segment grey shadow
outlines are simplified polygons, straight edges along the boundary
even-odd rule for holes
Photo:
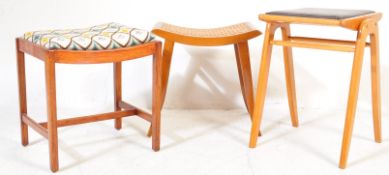
[[[358,159],[349,163],[349,166],[352,166],[357,165],[366,161],[368,161],[375,157],[381,156],[385,155],[383,154],[389,155],[389,147],[387,146],[385,147],[380,149],[376,151],[371,154]]]
[[[89,161],[102,156],[111,152],[114,150],[125,146],[129,143],[133,145],[137,143],[135,143],[128,139],[125,139],[129,136],[118,136],[116,137],[112,137],[101,139],[85,142],[72,145],[69,145],[64,142],[59,140],[59,146],[60,150],[64,152],[69,156],[75,160],[73,163],[66,165],[60,169],[64,171],[68,169],[72,168],[81,164]],[[118,143],[110,147],[99,150],[92,154],[88,155],[84,155],[73,148],[83,146],[93,145],[101,143],[105,143],[110,141],[119,140],[117,139],[123,140]],[[150,150],[150,148],[142,145],[137,145],[141,148],[145,149]]]
[[[225,53],[217,49],[209,48],[186,47],[186,51],[191,56],[189,63],[183,76],[177,75],[170,77],[169,81],[170,87],[167,92],[166,103],[173,103],[177,101],[184,105],[179,107],[193,109],[201,108],[202,109],[210,108],[214,109],[223,106],[223,109],[235,109],[241,107],[236,102],[236,98],[240,98],[243,103],[243,98],[240,87],[239,82],[225,76],[223,70],[219,69],[221,65],[212,64],[211,59],[232,59],[236,61],[232,45],[231,47],[231,52]],[[163,134],[175,140],[175,142],[163,148],[166,149],[173,147],[186,141],[191,140],[206,134],[213,130],[223,127],[242,118],[205,115],[191,118],[180,119],[180,126],[172,127],[168,124],[177,122],[177,119],[170,119],[171,121],[162,122],[167,124],[163,126],[165,129]],[[179,133],[181,129],[189,129],[197,126],[193,122],[194,121],[199,124],[203,123],[212,124],[212,126],[189,137],[182,138],[178,133]],[[235,64],[235,76],[238,77],[238,71]],[[195,102],[199,99],[204,99],[202,104]],[[196,82],[196,79],[200,80],[203,84],[202,86]],[[175,59],[180,59],[173,56],[173,64]],[[250,119],[248,114],[246,119]],[[174,95],[168,95],[174,93]],[[193,106],[198,106],[194,108]]]

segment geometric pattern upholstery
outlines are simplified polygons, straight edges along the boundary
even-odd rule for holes
[[[151,41],[155,39],[155,36],[150,31],[135,28],[131,28],[117,23],[109,23],[86,28],[78,29],[56,30],[50,30],[29,32],[25,33],[23,38],[29,41],[44,47],[50,50],[57,50],[61,49],[70,50],[98,50],[113,49],[129,47],[138,45],[146,43]]]
[[[374,13],[374,11],[368,10],[358,10],[334,9],[314,8],[303,8],[299,9],[285,10],[267,12],[266,14],[272,15],[289,16],[316,18],[331,19],[340,20],[369,14]]]

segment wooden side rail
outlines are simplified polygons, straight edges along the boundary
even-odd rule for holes
[[[22,114],[22,121],[26,124],[32,128],[41,135],[47,139],[48,139],[48,132],[47,127],[44,126],[38,123],[28,116],[26,115],[28,114]]]
[[[89,123],[96,122],[100,121],[113,119],[125,117],[130,116],[132,116],[136,114],[136,110],[122,110],[124,111],[119,111],[106,113],[93,115],[84,116],[66,119],[62,119],[57,121],[57,125],[58,127],[62,127],[76,125]],[[46,128],[47,126],[47,122],[43,122],[41,123],[38,124]]]
[[[123,109],[135,109],[136,111],[135,115],[140,116],[138,117],[142,118],[147,121],[151,122],[152,118],[152,115],[150,113],[146,112],[145,111],[135,107],[135,106],[132,105],[126,102],[122,101],[120,102],[119,103],[119,107]]]
[[[271,42],[274,45],[278,45],[292,47],[312,48],[315,49],[330,50],[348,52],[354,52],[355,50],[355,45],[356,45],[355,41],[338,40],[328,39],[313,38],[303,37],[289,37],[285,40],[275,40]],[[366,43],[366,46],[370,46],[370,43]]]
[[[141,118],[145,119],[147,121],[151,122],[151,119],[152,115],[128,103],[121,101],[119,105],[122,109],[125,109],[123,111],[119,111],[100,114],[84,116],[65,119],[58,120],[57,122],[57,126],[60,127],[64,127],[69,126],[89,123],[107,120],[114,119],[131,116],[137,115]],[[30,126],[39,133],[47,138],[47,122],[44,122],[38,123],[29,117],[25,114],[23,116],[23,122],[24,122]]]

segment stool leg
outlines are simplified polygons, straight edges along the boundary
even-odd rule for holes
[[[253,91],[253,87],[251,71],[250,58],[248,44],[246,40],[245,42],[241,42],[234,45],[235,52],[238,70],[240,83],[241,88],[245,104],[247,109],[250,114],[251,119],[252,118],[253,106],[254,106]]]
[[[147,132],[147,136],[150,137],[151,137],[152,133],[152,126],[151,123]]]
[[[119,106],[119,104],[122,100],[122,62],[115,62],[117,63],[113,63],[113,70],[114,78],[113,76],[114,82],[114,101],[115,111],[120,111],[121,109]],[[118,131],[119,130],[122,128],[122,118],[118,118],[116,119],[115,120],[115,127]]]
[[[378,144],[382,142],[381,129],[381,106],[380,85],[380,74],[379,53],[379,40],[378,31],[378,27],[376,24],[376,28],[375,32],[370,35],[371,46],[371,68],[372,90],[372,102],[373,114],[374,128],[375,140]]]
[[[174,42],[167,40],[166,40],[164,44],[162,60],[163,60],[162,63],[163,67],[162,68],[162,94],[161,99],[162,97],[161,104],[161,109],[165,100],[167,88],[169,76],[171,62],[174,46]]]
[[[248,43],[249,42],[246,41],[234,44],[234,47],[237,64],[240,83],[241,89],[246,107],[250,115],[250,119],[252,120],[254,104],[254,98],[253,85],[251,72],[251,68],[249,50]],[[260,131],[259,134],[260,136]]]
[[[284,57],[285,75],[286,79],[286,83],[288,98],[289,108],[292,121],[292,126],[297,127],[299,122],[298,121],[297,105],[296,98],[295,80],[294,75],[293,56],[291,47],[285,47],[284,45],[283,49]],[[283,40],[287,40],[290,35],[290,25],[286,25],[281,28],[282,32],[282,36]]]
[[[165,40],[163,49],[162,58],[163,56],[161,76],[162,76],[162,84],[161,89],[162,87],[161,106],[161,110],[164,103],[166,95],[168,82],[170,69],[171,62],[174,46],[174,42],[173,42],[169,40]],[[152,134],[152,126],[150,126],[147,135],[149,138]]]
[[[28,136],[28,125],[23,122],[22,117],[23,114],[27,114],[27,105],[26,90],[26,86],[25,67],[25,57],[24,53],[19,50],[18,42],[16,42],[17,58],[17,67],[18,75],[19,95],[20,115],[21,135],[21,142],[23,146],[24,146],[28,145],[29,141]]]
[[[48,121],[47,125],[48,133],[49,151],[50,157],[50,162],[51,170],[54,172],[58,171],[58,145],[57,126],[57,122],[56,101],[56,91],[55,70],[55,63],[51,58],[47,58],[45,64],[46,85],[47,105],[47,109]]]
[[[354,122],[357,103],[359,87],[363,60],[364,51],[365,43],[365,37],[363,38],[358,37],[358,39],[356,43],[356,48],[355,52],[353,65],[352,70],[352,74],[350,84],[350,88],[349,92],[348,103],[345,122],[343,138],[341,152],[339,167],[340,168],[344,169],[345,168],[347,164],[347,160],[350,146],[353,127]]]
[[[258,134],[262,118],[265,97],[269,72],[270,64],[272,50],[272,46],[271,42],[273,41],[274,37],[274,33],[277,27],[271,23],[268,23],[266,29],[263,47],[262,54],[260,69],[258,80],[257,92],[255,101],[255,105],[253,114],[253,118],[251,132],[249,147],[251,148],[255,148],[258,136]]]
[[[153,88],[152,105],[152,121],[151,125],[152,129],[152,147],[154,151],[159,151],[160,147],[160,119],[162,104],[163,84],[162,80],[163,70],[162,72],[163,64],[163,58],[161,54],[161,45],[162,44],[158,43],[156,45],[156,49],[153,58]]]

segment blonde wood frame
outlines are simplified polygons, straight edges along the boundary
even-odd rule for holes
[[[382,140],[381,133],[381,116],[380,81],[379,58],[378,22],[382,16],[381,12],[342,20],[335,20],[312,18],[283,16],[267,15],[260,15],[259,18],[267,23],[265,35],[257,89],[249,146],[251,148],[255,148],[258,136],[256,134],[259,130],[261,124],[262,118],[271,58],[272,48],[273,45],[281,45],[284,49],[284,58],[289,105],[293,126],[298,127],[296,97],[294,83],[292,56],[291,47],[300,47],[339,51],[354,52],[354,59],[351,77],[349,94],[340,159],[339,168],[346,168],[352,133],[355,116],[364,52],[365,47],[371,47],[371,66],[372,88],[372,98],[374,129],[375,141],[379,144]],[[347,41],[316,38],[296,37],[290,36],[290,24],[294,23],[303,24],[324,25],[337,26],[357,31],[357,37],[356,41]],[[276,41],[274,37],[275,32],[279,27],[282,32],[282,40]],[[370,36],[370,43],[365,42],[368,36]]]
[[[21,38],[16,38],[16,45],[17,64],[18,72],[20,112],[21,138],[23,147],[28,145],[28,126],[35,130],[44,137],[48,139],[50,159],[50,167],[53,172],[57,172],[59,168],[58,157],[58,136],[57,131],[58,127],[63,127],[113,119],[115,120],[115,128],[120,130],[122,123],[121,118],[136,115],[148,122],[152,123],[152,149],[157,152],[160,148],[160,116],[162,95],[161,86],[162,80],[160,74],[162,65],[161,42],[155,41],[137,46],[112,50],[90,51],[51,50],[46,49]],[[78,64],[114,63],[114,112],[85,116],[71,118],[58,120],[57,117],[55,63]],[[153,56],[153,87],[152,114],[147,113],[142,110],[122,101],[122,61],[130,60],[150,55]],[[28,116],[27,107],[25,61],[25,53],[33,56],[45,62],[46,91],[47,99],[47,122],[43,122],[39,123]]]
[[[163,105],[165,99],[169,77],[170,67],[171,62],[175,43],[179,43],[184,44],[195,46],[219,46],[228,44],[232,44],[234,47],[237,64],[240,83],[242,93],[245,104],[248,111],[250,115],[250,119],[252,119],[254,108],[254,97],[253,84],[252,80],[250,58],[249,51],[248,40],[258,36],[262,33],[255,29],[249,32],[237,35],[233,35],[225,37],[216,37],[211,38],[207,37],[193,37],[180,34],[174,33],[160,29],[159,24],[155,27],[152,31],[153,33],[165,39],[163,50],[163,60],[164,60],[161,72],[162,76],[162,101],[161,105]],[[152,134],[152,130],[149,128],[148,136]],[[257,135],[261,135],[260,131],[257,131]],[[208,30],[206,29],[200,29],[203,30]]]

